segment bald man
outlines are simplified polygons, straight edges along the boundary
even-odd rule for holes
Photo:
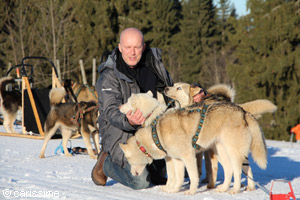
[[[119,112],[119,106],[125,103],[132,93],[143,93],[151,90],[157,99],[157,92],[163,93],[165,87],[173,85],[172,79],[162,63],[161,50],[156,48],[151,48],[145,45],[143,35],[141,31],[135,28],[127,28],[121,32],[118,48],[115,48],[105,63],[99,66],[98,70],[100,75],[97,81],[96,86],[100,108],[99,125],[99,131],[101,135],[101,140],[102,150],[92,171],[91,177],[95,184],[105,186],[108,177],[124,185],[134,189],[143,189],[153,185],[166,184],[166,178],[162,176],[165,165],[164,160],[155,161],[145,169],[141,176],[133,176],[130,171],[130,166],[118,144],[121,143],[126,143],[127,139],[133,136],[145,119],[139,110],[132,114],[129,111],[126,115]],[[170,99],[164,96],[163,100],[167,103]]]
[[[121,53],[122,57],[125,62],[130,68],[135,68],[138,63],[141,60],[142,54],[145,48],[144,40],[143,35],[140,31],[134,28],[128,28],[123,31],[120,36],[120,42],[118,46]]]

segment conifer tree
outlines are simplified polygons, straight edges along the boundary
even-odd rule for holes
[[[203,67],[204,75],[203,80],[210,85],[222,83],[230,83],[226,70],[227,63],[233,62],[232,53],[235,47],[232,45],[230,40],[231,36],[235,34],[234,22],[236,21],[235,11],[233,5],[227,0],[220,0],[218,4],[219,5],[217,9],[216,16],[216,29],[215,33],[213,37],[213,44],[209,50],[210,52],[205,59],[206,64]]]
[[[176,57],[174,57],[174,49],[172,45],[174,41],[174,35],[179,32],[180,3],[176,0],[154,0],[149,2],[148,8],[149,15],[145,17],[147,17],[150,24],[148,31],[145,35],[145,39],[151,47],[156,47],[162,49],[162,56],[164,64],[174,78],[176,75],[176,69],[171,65],[175,64]]]
[[[1,77],[5,76],[6,72],[6,64],[9,64],[7,63],[6,62],[6,56],[10,56],[5,54],[8,54],[9,43],[9,32],[7,28],[8,12],[9,9],[8,6],[4,1],[0,1],[0,75]]]
[[[277,112],[273,115],[266,115],[260,120],[265,132],[266,137],[272,139],[283,139],[287,140],[289,136],[288,132],[291,127],[300,122],[299,81],[300,74],[299,61],[299,37],[300,33],[299,24],[299,17],[297,14],[297,2],[291,1],[270,0],[264,1],[250,0],[249,2],[251,13],[246,17],[241,19],[242,29],[238,29],[238,35],[243,36],[236,50],[237,62],[228,68],[236,88],[237,92],[237,102],[244,102],[260,98],[265,98],[270,100],[278,106]]]
[[[76,28],[73,32],[69,33],[72,39],[72,48],[73,54],[71,58],[75,61],[74,65],[77,69],[79,59],[82,59],[84,63],[86,73],[88,77],[92,75],[92,59],[97,58],[98,65],[101,57],[104,53],[111,51],[115,48],[116,42],[116,38],[118,30],[117,12],[113,1],[98,1],[88,0],[86,1],[80,1],[74,8],[78,14],[75,15],[73,21]],[[77,79],[81,77],[79,69],[75,78]]]
[[[183,2],[183,7],[182,14],[183,18],[180,22],[180,32],[177,36],[179,57],[179,69],[182,75],[181,78],[182,81],[191,82],[200,82],[201,78],[204,77],[203,69],[203,65],[205,65],[205,58],[211,53],[210,48],[212,48],[214,43],[214,37],[216,33],[215,26],[215,12],[213,4],[211,0],[191,0]]]
[[[171,42],[172,36],[173,35],[179,31],[178,12],[179,11],[175,9],[179,1],[169,0],[154,0],[149,2],[148,10],[149,14],[147,17],[149,22],[150,22],[149,30],[145,35],[146,40],[150,42],[152,46],[155,46],[163,49],[168,48]]]
[[[144,0],[130,0],[126,1],[116,1],[116,5],[118,13],[119,30],[121,31],[129,27],[135,27],[139,29],[144,33],[147,33],[149,24],[147,16],[149,14],[147,9],[149,2],[150,1]]]

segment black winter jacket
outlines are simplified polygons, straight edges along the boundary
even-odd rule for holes
[[[126,161],[126,159],[118,143],[126,143],[127,139],[132,136],[137,131],[138,127],[132,127],[129,123],[125,115],[119,111],[119,106],[127,102],[132,93],[139,93],[140,89],[136,81],[131,79],[117,69],[117,53],[118,49],[115,49],[104,64],[100,65],[98,69],[100,75],[97,81],[96,86],[100,108],[100,115],[98,120],[99,124],[99,130],[101,137],[102,150],[110,154],[112,158],[112,161],[123,167]],[[165,68],[162,62],[161,54],[161,50],[156,48],[152,48],[147,52],[152,54],[146,62],[150,62],[150,65],[157,76],[164,84],[159,86],[158,91],[163,93],[163,89],[167,86],[172,86],[173,84],[172,80]]]

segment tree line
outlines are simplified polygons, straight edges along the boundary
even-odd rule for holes
[[[9,63],[13,65],[20,64],[22,58],[26,56],[43,56],[49,58],[55,62],[59,60],[62,79],[81,80],[79,60],[83,59],[88,81],[92,78],[92,59],[96,58],[99,66],[101,56],[117,47],[120,32],[127,27],[137,27],[144,33],[146,45],[163,49],[163,62],[175,81],[196,82],[207,88],[215,84],[222,83],[231,85],[236,91],[236,103],[242,103],[257,99],[269,99],[278,106],[278,111],[274,114],[266,114],[259,121],[264,131],[266,138],[282,140],[288,140],[290,128],[300,122],[299,89],[300,61],[300,0],[247,0],[247,6],[250,12],[245,16],[237,16],[234,6],[229,0],[218,0],[215,5],[213,0],[67,0],[27,0],[18,0],[14,1],[2,0],[0,4],[0,58],[1,76],[5,76]],[[33,60],[34,66],[34,78],[36,86],[47,87],[51,82],[51,67]]]

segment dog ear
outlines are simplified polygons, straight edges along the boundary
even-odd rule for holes
[[[128,100],[129,101],[127,102],[132,101],[137,98],[135,97],[138,96],[134,93],[132,93]]]
[[[191,86],[190,89],[190,93],[191,97],[195,96],[197,94],[201,91],[201,88],[197,86]]]
[[[152,97],[153,97],[153,94],[151,90],[150,90],[146,93],[149,95]]]
[[[127,144],[118,143],[120,144],[119,145],[124,154],[126,154],[127,150]]]

